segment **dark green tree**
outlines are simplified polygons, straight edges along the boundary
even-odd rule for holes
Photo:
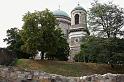
[[[15,28],[10,28],[12,29],[8,29],[7,32],[7,38],[4,39],[4,42],[7,42],[8,46],[7,48],[12,49],[15,51],[21,50],[20,49],[20,45],[22,44],[21,37],[19,34],[19,29]]]
[[[57,51],[55,54],[55,57],[59,60],[66,60],[64,61],[68,60],[69,52],[70,48],[69,50],[69,45],[66,38],[65,37],[62,33],[61,29],[57,29],[55,32],[57,33],[55,33],[58,38],[58,40],[57,44],[58,42]]]
[[[7,42],[8,46],[7,45],[7,49],[13,51],[15,54],[16,52],[17,57],[20,58],[28,58],[28,56],[26,56],[27,54],[22,52],[21,47],[22,44],[23,46],[23,42],[21,38],[20,31],[22,31],[16,28],[10,28],[12,29],[8,29],[7,32],[7,38],[4,39],[4,42]],[[26,54],[26,55],[25,56],[25,54]]]
[[[83,41],[81,45],[81,52],[75,56],[75,60],[77,61],[90,62],[100,63],[113,64],[120,64],[120,63],[124,64],[124,50],[123,52],[124,46],[124,39],[116,38],[104,38],[92,36],[87,36],[89,37],[86,37]]]
[[[75,56],[75,60],[77,61],[90,62],[97,62],[97,55],[98,55],[100,50],[102,50],[100,48],[102,47],[100,46],[99,45],[99,40],[101,39],[94,37],[96,36],[86,36],[83,40],[81,45],[81,49],[80,53]]]

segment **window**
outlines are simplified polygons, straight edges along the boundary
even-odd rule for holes
[[[79,38],[77,38],[76,37],[75,42],[79,42]]]
[[[75,24],[79,24],[79,15],[77,13],[75,16]]]

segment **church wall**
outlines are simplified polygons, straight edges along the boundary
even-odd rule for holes
[[[74,55],[80,52],[80,45],[84,36],[86,35],[86,33],[82,31],[77,31],[79,32],[73,32],[69,34],[69,44],[70,48],[71,52],[70,50],[70,55],[74,57]]]
[[[60,23],[59,26],[65,35],[67,37],[68,37],[69,29],[70,25],[69,25],[66,23]]]
[[[59,26],[67,39],[68,39],[69,30],[70,26],[70,21],[62,18],[57,19],[59,22]]]
[[[69,34],[70,44],[70,46],[78,46],[79,47],[81,43],[82,37],[86,35],[87,34],[81,31],[79,32],[74,32]]]

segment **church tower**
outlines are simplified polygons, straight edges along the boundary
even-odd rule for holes
[[[70,53],[71,58],[73,58],[75,55],[76,54],[80,52],[80,45],[83,38],[85,36],[88,34],[87,29],[87,14],[86,10],[82,7],[81,7],[79,3],[71,12],[71,25],[69,35],[69,39]]]

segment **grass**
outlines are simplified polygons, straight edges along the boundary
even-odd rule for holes
[[[39,60],[23,59],[19,59],[18,61],[17,59],[16,66],[17,67],[20,69],[36,70],[44,71],[49,73],[58,74],[66,76],[80,76],[85,75],[98,74],[113,73],[124,73],[124,69],[123,69],[124,67],[119,68],[121,67],[118,68],[120,69],[114,68],[116,69],[111,68],[111,66],[106,64],[102,64],[90,63],[77,62],[71,63],[73,62],[59,61],[43,61]]]

